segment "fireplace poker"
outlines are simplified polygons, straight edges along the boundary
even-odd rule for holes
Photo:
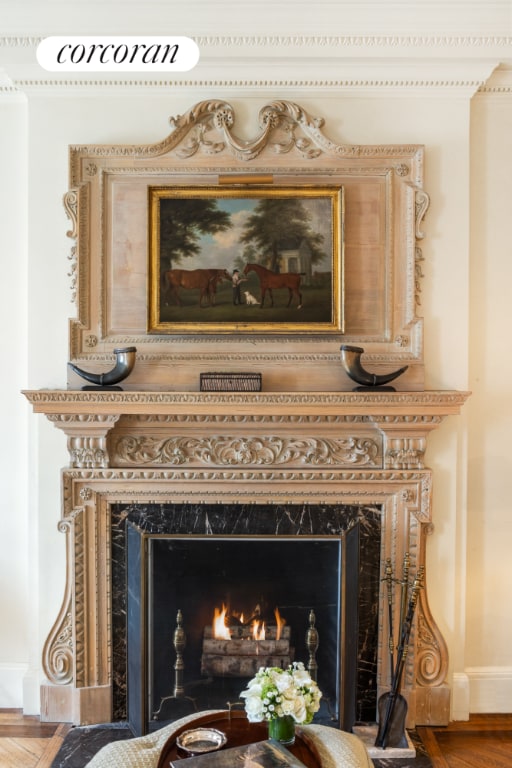
[[[388,611],[389,639],[388,640],[390,669],[390,682],[392,685],[392,681],[394,673],[394,650],[393,627],[393,575],[392,562],[391,558],[386,558],[385,579],[387,583]]]
[[[410,556],[408,552],[405,552],[403,560],[403,566],[401,586],[401,596],[400,619],[399,627],[403,628],[407,610],[408,587],[409,587],[408,582],[409,578],[410,560]]]

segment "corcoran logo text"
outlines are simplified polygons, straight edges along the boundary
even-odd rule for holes
[[[157,71],[168,72],[188,71],[196,65],[199,59],[199,50],[197,44],[190,38],[181,36],[177,37],[119,37],[75,37],[56,36],[44,38],[39,44],[37,50],[37,58],[39,65],[48,71],[85,72],[153,72]]]

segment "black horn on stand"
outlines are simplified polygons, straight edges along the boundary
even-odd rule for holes
[[[81,388],[84,390],[122,390],[117,385],[129,375],[133,369],[135,363],[136,351],[136,347],[126,347],[113,350],[116,360],[114,367],[108,372],[97,374],[99,373],[88,372],[69,362],[68,365],[78,375],[92,384]]]
[[[346,345],[341,345],[340,349],[341,355],[341,361],[348,376],[360,386],[356,387],[353,391],[366,391],[374,389],[381,391],[395,391],[394,387],[384,386],[395,379],[407,370],[408,366],[405,366],[393,372],[385,374],[377,374],[366,371],[361,362],[361,356],[364,352],[364,349],[356,346]]]

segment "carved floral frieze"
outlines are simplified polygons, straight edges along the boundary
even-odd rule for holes
[[[197,462],[210,465],[227,466],[243,465],[274,466],[291,463],[301,463],[307,466],[337,465],[342,466],[378,466],[379,446],[374,439],[351,437],[336,439],[299,438],[270,436],[246,437],[217,436],[202,438],[184,436],[167,438],[162,440],[146,437],[123,436],[115,444],[115,460],[118,465],[126,464],[137,465],[155,464],[162,465],[183,465],[188,463]]]

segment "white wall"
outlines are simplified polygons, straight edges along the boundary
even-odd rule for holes
[[[512,679],[510,596],[512,573],[510,562],[510,544],[512,540],[512,519],[510,513],[512,470],[508,430],[512,424],[510,389],[512,358],[510,351],[512,252],[510,241],[510,217],[512,202],[512,141],[512,94],[490,92],[476,98],[472,109],[471,198],[472,224],[471,252],[470,385],[473,392],[470,408],[470,429],[468,464],[468,547],[466,667],[472,681],[470,706],[473,711],[512,711],[511,687]]]
[[[0,443],[1,486],[0,505],[0,611],[2,630],[0,634],[0,706],[19,706],[22,694],[22,680],[27,668],[29,646],[27,629],[30,621],[28,606],[28,572],[27,568],[30,532],[28,524],[27,429],[28,410],[18,392],[27,380],[27,218],[26,202],[27,194],[27,151],[26,102],[23,96],[9,91],[9,84],[4,75],[0,72],[0,84],[7,87],[6,92],[0,94],[0,166],[2,173],[0,188],[0,209],[2,213],[2,224],[0,228],[0,256],[3,277],[0,283],[0,321],[2,329],[2,373],[1,377],[2,411],[2,439]]]
[[[74,314],[68,272],[71,243],[61,198],[68,187],[68,144],[143,143],[161,140],[170,130],[168,116],[181,114],[202,99],[224,98],[235,106],[241,135],[256,136],[258,108],[274,98],[291,99],[326,121],[324,132],[335,141],[359,143],[419,143],[425,145],[425,188],[432,202],[424,224],[424,262],[420,312],[425,318],[426,388],[474,390],[461,416],[448,418],[430,437],[426,463],[434,469],[434,533],[428,541],[428,591],[431,610],[449,646],[453,718],[464,719],[472,711],[512,711],[512,622],[506,598],[511,576],[507,561],[511,524],[505,510],[512,495],[506,428],[512,409],[507,394],[511,356],[506,354],[511,263],[508,230],[511,199],[512,77],[499,93],[487,92],[474,97],[478,84],[489,76],[503,51],[498,44],[487,45],[488,60],[483,61],[482,48],[455,50],[442,40],[424,45],[422,56],[408,44],[397,58],[396,47],[358,42],[330,46],[328,58],[306,41],[271,51],[280,60],[272,67],[265,56],[258,60],[258,47],[220,42],[220,36],[207,49],[214,77],[204,64],[202,85],[188,80],[175,85],[60,83],[39,73],[36,80],[26,77],[27,55],[23,42],[0,43],[0,62],[17,84],[0,87],[1,196],[5,222],[0,229],[0,252],[4,269],[1,310],[6,365],[0,383],[4,437],[1,444],[3,489],[0,522],[0,707],[21,706],[28,713],[37,712],[41,649],[60,607],[64,582],[64,536],[56,530],[60,515],[60,468],[68,462],[64,434],[27,410],[20,389],[66,387],[68,318]],[[38,15],[20,21],[17,34],[51,33]],[[493,17],[499,35],[503,3],[482,4]],[[229,21],[225,14],[209,34],[228,34]],[[294,6],[302,27],[307,28],[306,5]],[[465,27],[475,23],[473,2]],[[341,24],[319,30],[332,36]],[[410,15],[404,34],[414,30]],[[260,11],[258,32],[266,26]],[[223,44],[228,60],[222,72]],[[267,82],[261,71],[273,73]]]

